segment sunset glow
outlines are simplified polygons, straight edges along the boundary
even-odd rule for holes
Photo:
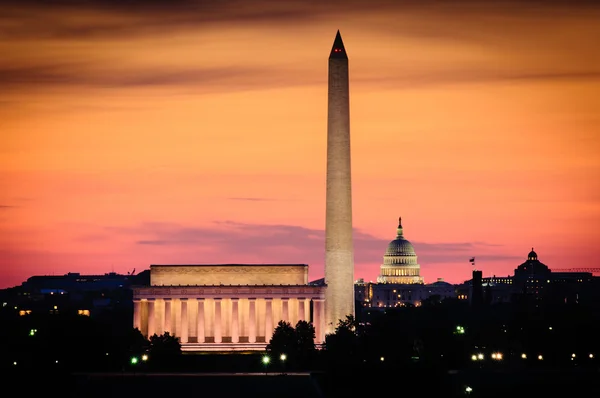
[[[139,272],[153,263],[309,263],[310,279],[323,278],[325,207],[327,60],[337,28],[341,30],[349,59],[356,278],[376,279],[387,243],[395,237],[398,216],[402,216],[405,237],[413,243],[426,284],[440,278],[456,284],[470,278],[472,256],[485,276],[511,274],[534,246],[540,260],[551,268],[597,267],[600,214],[600,6],[556,1],[543,9],[502,2],[453,2],[452,6],[426,2],[380,1],[346,1],[342,9],[319,2],[222,2],[218,9],[192,2],[79,2],[48,5],[35,1],[4,3],[0,24],[0,288],[16,285],[35,274]]]

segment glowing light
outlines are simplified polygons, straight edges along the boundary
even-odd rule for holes
[[[386,359],[383,357],[384,356],[380,357],[380,361],[382,362]]]
[[[469,386],[468,385],[465,389],[466,392],[468,393],[472,392],[473,389]]]
[[[552,326],[549,326],[549,330],[553,330]]]
[[[262,361],[263,364],[265,365],[269,364],[270,360],[270,357],[266,356],[263,356]]]
[[[522,359],[527,359],[527,355],[524,353],[522,353],[521,356]]]
[[[132,357],[130,361],[132,365],[134,365],[138,363],[138,358],[136,357]]]
[[[574,353],[570,356],[573,358],[577,357],[576,356],[576,354]]]
[[[479,360],[483,360],[484,359],[484,355],[480,353],[480,354],[477,355],[477,357]]]
[[[591,359],[595,358],[594,357],[594,356],[591,352],[589,355],[590,360]]]
[[[280,356],[280,360],[283,361],[285,361],[287,358],[286,354],[281,354]]]
[[[477,356],[476,355],[472,355],[471,358],[472,361],[476,361],[477,360]]]
[[[57,364],[60,362],[57,360],[54,362]]]
[[[17,364],[16,360],[15,362],[14,360],[13,365],[16,366]]]
[[[492,359],[498,360],[502,360],[503,357],[502,353],[494,353],[491,355]]]
[[[543,360],[543,356],[542,355],[538,355],[538,360]]]
[[[146,361],[148,360],[148,356],[149,355],[145,354],[143,355],[142,355],[141,359],[143,360],[141,361]]]

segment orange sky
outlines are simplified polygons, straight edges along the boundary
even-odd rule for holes
[[[545,7],[504,2],[453,2],[452,6],[410,1],[334,2],[222,1],[218,9],[193,1],[47,2],[28,0],[3,3],[0,22],[0,287],[16,286],[31,275],[141,271],[153,263],[309,263],[311,278],[323,277],[324,247],[327,59],[336,30],[340,28],[350,60],[351,119],[356,278],[376,279],[387,242],[395,237],[397,217],[402,215],[406,237],[413,242],[427,283],[440,278],[456,283],[470,278],[469,257],[474,256],[485,275],[510,275],[534,245],[541,261],[552,268],[597,267],[600,214],[600,7],[590,2],[549,1]]]

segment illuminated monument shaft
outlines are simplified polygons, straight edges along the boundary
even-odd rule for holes
[[[326,209],[326,237],[325,282],[327,286],[325,297],[325,333],[332,333],[340,320],[345,320],[347,315],[354,315],[354,264],[352,222],[351,166],[349,116],[349,83],[348,60],[341,36],[338,30],[329,59],[328,88],[327,164]]]

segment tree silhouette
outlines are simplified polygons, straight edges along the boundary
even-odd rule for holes
[[[336,328],[334,333],[326,335],[325,342],[325,348],[330,362],[346,365],[351,365],[357,358],[359,342],[357,331],[357,323],[353,316],[349,315],[345,320],[339,320],[338,326]]]
[[[286,354],[287,356],[291,356],[296,353],[297,339],[296,331],[289,322],[281,320],[275,329],[267,347],[266,350],[276,355]]]
[[[166,332],[162,335],[153,334],[150,338],[149,353],[150,359],[155,366],[162,367],[168,367],[173,366],[182,353],[180,340],[179,338],[169,334],[169,332]]]

